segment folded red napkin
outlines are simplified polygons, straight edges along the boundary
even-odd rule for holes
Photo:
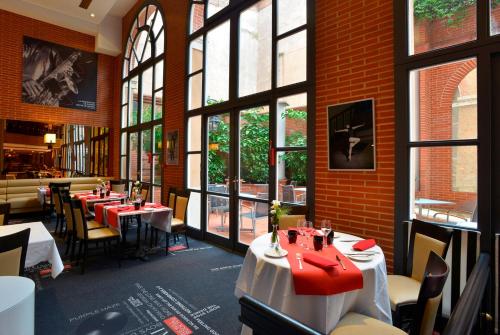
[[[133,210],[136,208],[133,206],[129,206],[125,207],[122,207],[118,208],[118,211],[126,211]]]
[[[365,239],[367,240],[362,240],[358,242],[353,245],[353,249],[359,251],[363,251],[370,248],[374,247],[376,245],[376,241],[373,239]]]
[[[308,263],[323,269],[325,270],[329,270],[338,265],[338,262],[335,260],[328,259],[312,253],[305,253],[303,256],[304,261]]]

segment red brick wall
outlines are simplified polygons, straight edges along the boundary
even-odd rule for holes
[[[316,169],[316,181],[315,208],[317,221],[326,218],[331,219],[336,229],[362,236],[376,238],[386,254],[388,268],[392,269],[393,259],[394,193],[394,163],[395,130],[393,36],[393,1],[383,0],[359,0],[345,1],[317,0],[316,5],[316,162],[313,163]],[[376,156],[377,164],[375,172],[336,172],[328,171],[327,134],[327,118],[326,109],[328,105],[375,97],[376,137]]]
[[[7,119],[25,120],[52,123],[77,124],[104,127],[112,127],[113,103],[115,92],[113,88],[115,77],[114,57],[98,54],[97,108],[96,112],[87,111],[22,103],[21,98],[23,36],[28,36],[79,49],[90,52],[94,51],[95,41],[94,37],[9,12],[0,10],[0,21],[2,25],[0,32],[0,118]],[[112,149],[109,157],[113,157]],[[112,166],[109,174],[113,174]]]
[[[163,9],[165,29],[166,29],[165,60],[166,78],[164,90],[165,97],[164,102],[164,139],[163,148],[165,148],[165,135],[167,130],[179,130],[179,165],[164,165],[163,177],[164,177],[163,185],[164,199],[168,199],[166,194],[169,186],[174,186],[181,189],[184,185],[184,142],[185,84],[185,67],[186,37],[186,21],[188,17],[188,1],[165,0],[161,0],[160,3]],[[143,1],[139,0],[123,19],[122,37],[124,46],[132,23],[138,13],[138,9],[142,7]],[[114,110],[114,125],[115,129],[119,130],[120,108],[119,93],[121,85],[121,70],[116,73],[116,79],[115,91],[118,91],[118,98],[115,99]],[[115,144],[114,149],[117,154],[113,157],[118,157],[119,149],[119,131],[114,134]],[[118,56],[117,65],[121,69],[122,60],[122,56]],[[115,171],[118,171],[119,161],[115,158],[114,163]]]

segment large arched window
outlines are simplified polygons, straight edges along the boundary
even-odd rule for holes
[[[151,185],[150,200],[155,201],[161,201],[162,170],[162,149],[164,85],[164,66],[165,36],[163,16],[161,8],[149,0],[139,11],[131,27],[125,46],[123,62],[121,112],[120,178],[130,182],[137,180]]]
[[[313,90],[314,86],[312,17],[314,0],[255,0],[249,1],[227,0],[192,0],[189,14],[186,112],[186,186],[191,192],[187,224],[195,231],[199,230],[204,236],[231,247],[243,248],[256,237],[269,232],[268,203],[275,198],[293,206],[305,208],[312,196],[313,172],[311,161],[313,136],[308,136],[313,128]]]

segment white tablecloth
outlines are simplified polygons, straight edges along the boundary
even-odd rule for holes
[[[9,335],[16,334],[29,335],[34,334],[35,325],[34,321],[35,317],[35,283],[30,279],[24,277],[14,276],[0,276],[0,335]]]
[[[151,210],[144,210],[142,209],[138,211],[128,211],[118,212],[118,217],[141,215],[141,222],[148,222],[152,226],[162,231],[171,233],[171,224],[173,213],[173,209],[166,207],[162,207],[160,208],[154,208]],[[104,206],[103,213],[104,224],[109,226],[108,222],[107,209],[118,206]],[[121,232],[121,220],[118,220],[118,227],[110,226],[115,229]]]
[[[243,265],[236,283],[235,294],[238,298],[246,294],[255,298],[321,332],[328,334],[334,329],[340,318],[348,312],[357,312],[383,321],[392,324],[391,311],[387,288],[387,275],[384,255],[378,246],[369,251],[376,250],[380,252],[369,262],[353,262],[363,273],[363,289],[351,291],[344,293],[326,296],[296,295],[294,290],[293,279],[287,258],[273,259],[265,256],[264,251],[269,248],[270,234],[266,234],[254,240],[248,249]],[[338,242],[342,240],[357,239],[351,235],[336,233],[341,238],[336,238],[334,244],[337,249],[342,252],[352,251],[352,242]],[[242,333],[250,333],[248,328],[244,327]]]
[[[52,277],[55,278],[63,271],[64,266],[57,248],[55,241],[42,222],[30,222],[32,223],[17,224],[2,226],[0,226],[0,236],[3,236],[18,232],[27,228],[31,228],[27,253],[25,263],[25,267],[33,266],[45,261],[52,263]]]

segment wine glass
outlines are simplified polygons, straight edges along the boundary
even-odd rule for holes
[[[306,238],[306,244],[305,248],[308,250],[310,249],[309,246],[309,238],[314,232],[314,227],[312,222],[310,221],[304,221],[303,224],[303,231]]]
[[[306,236],[304,234],[304,222],[306,222],[306,220],[304,219],[298,219],[297,222],[297,233],[302,236]],[[303,239],[300,239],[300,247],[304,247]]]
[[[331,224],[330,220],[324,219],[323,219],[321,223],[321,230],[323,234],[323,245],[326,249],[327,245],[327,239],[328,235],[331,231]]]

